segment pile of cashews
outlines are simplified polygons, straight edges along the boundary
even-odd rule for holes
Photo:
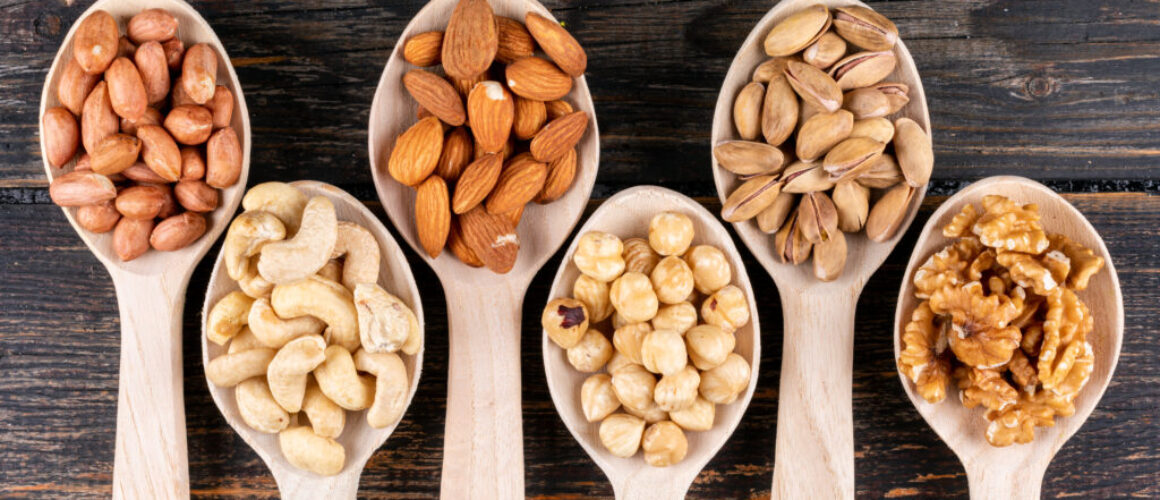
[[[402,415],[411,385],[399,352],[413,357],[421,348],[422,334],[413,309],[379,285],[380,247],[373,233],[358,224],[337,220],[335,207],[326,196],[309,197],[290,184],[271,182],[252,187],[242,200],[245,211],[231,222],[223,246],[226,272],[241,288],[224,296],[209,311],[206,328],[208,341],[229,348],[206,365],[207,378],[218,387],[233,387],[239,412],[246,425],[262,433],[278,434],[283,455],[293,466],[325,476],[339,474],[345,463],[345,448],[335,440],[344,430],[347,411],[366,411],[367,424],[380,429],[396,423]]]

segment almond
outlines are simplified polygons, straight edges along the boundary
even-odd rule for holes
[[[116,187],[108,177],[89,171],[75,171],[57,177],[51,182],[49,190],[50,197],[56,205],[64,207],[74,207],[95,204],[114,199],[117,195]]]
[[[443,31],[431,31],[412,36],[404,45],[403,52],[403,56],[406,61],[416,66],[425,67],[433,66],[440,63],[442,47],[444,35]]]
[[[588,124],[588,114],[584,111],[576,111],[548,123],[532,140],[530,144],[530,152],[539,162],[550,162],[559,158],[576,146],[586,131]]]
[[[198,145],[207,141],[213,131],[213,113],[203,106],[192,104],[187,104],[174,107],[164,119],[164,127],[173,137],[177,141],[185,145]]]
[[[141,11],[130,19],[127,26],[127,34],[132,41],[138,44],[153,41],[160,42],[175,38],[178,27],[178,20],[166,10],[158,8],[153,8]]]
[[[206,106],[211,112],[212,116],[212,124],[214,129],[223,128],[231,125],[234,107],[234,100],[232,92],[227,88],[221,85],[215,86],[215,91],[213,96]]]
[[[148,107],[141,118],[134,120],[129,120],[122,118],[120,121],[120,132],[129,135],[136,135],[138,127],[149,125],[162,125],[162,117],[158,108]]]
[[[478,84],[489,79],[488,72],[484,72],[469,78],[462,79],[449,76],[447,77],[449,81],[456,89],[463,98],[467,98],[471,91]]]
[[[204,104],[212,98],[216,87],[218,64],[217,56],[212,47],[204,43],[194,45],[185,51],[184,59],[182,65],[182,74],[181,78],[185,93],[198,104]]]
[[[547,115],[545,104],[541,101],[536,101],[516,96],[515,101],[513,131],[517,139],[524,140],[529,140],[540,130],[546,121]]]
[[[243,153],[242,146],[235,130],[231,127],[226,127],[215,131],[206,144],[206,167],[205,182],[211,186],[223,189],[234,185],[239,178],[242,170]]]
[[[517,208],[503,214],[509,221],[513,227],[518,227],[520,221],[521,221],[524,210],[527,205],[521,205]]]
[[[152,219],[137,219],[121,218],[115,227],[112,239],[112,245],[114,252],[122,261],[130,261],[144,254],[150,247],[150,235],[154,228],[154,223]]]
[[[500,152],[500,156],[505,160],[511,158],[515,151],[515,140],[514,136],[509,136],[508,140]],[[476,140],[473,153],[474,159],[477,159],[488,153],[482,149]]]
[[[170,182],[176,181],[181,177],[182,167],[182,160],[180,151],[177,144],[164,128],[154,125],[146,125],[138,128],[137,135],[142,144],[141,156],[147,166],[160,177]]]
[[[182,147],[180,151],[181,155],[181,180],[202,179],[205,174],[206,166],[203,154],[198,148],[192,147]]]
[[[191,212],[185,212],[165,219],[156,225],[150,236],[149,242],[152,247],[161,251],[174,251],[185,247],[192,243],[202,236],[206,230],[206,222],[204,216]]]
[[[527,28],[519,21],[506,17],[496,16],[498,35],[498,48],[495,59],[501,63],[508,64],[525,57],[533,56],[535,48],[535,43]]]
[[[486,81],[477,85],[469,94],[467,108],[470,125],[475,139],[484,152],[497,152],[502,150],[511,132],[514,119],[514,101],[511,95],[498,81]]]
[[[462,99],[450,83],[437,75],[421,69],[412,69],[404,75],[403,82],[411,96],[424,108],[428,110],[443,121],[453,126],[458,126],[464,124],[466,118]]]
[[[99,143],[109,136],[117,133],[120,122],[110,103],[106,83],[102,80],[93,89],[84,102],[81,118],[81,128],[82,144],[87,152],[95,151]]]
[[[79,207],[75,216],[77,223],[83,228],[94,233],[104,233],[112,231],[121,217],[120,213],[116,210],[112,201],[105,201],[96,204]]]
[[[530,99],[542,101],[549,101],[559,99],[567,95],[571,90],[573,82],[571,77],[550,61],[537,57],[527,57],[510,64],[506,69],[507,86],[517,95]]]
[[[445,244],[450,228],[451,213],[447,186],[444,180],[436,175],[431,175],[417,187],[415,205],[416,228],[421,245],[430,257],[435,258],[439,256]]]
[[[176,38],[163,42],[162,45],[166,55],[167,64],[171,70],[176,70],[182,68],[183,59],[185,50],[184,43],[179,39]]]
[[[471,210],[484,200],[493,190],[503,168],[502,157],[495,153],[488,153],[472,163],[465,168],[456,186],[452,205],[453,213],[461,214]]]
[[[91,154],[91,167],[93,172],[104,175],[117,174],[133,165],[136,161],[141,151],[141,143],[138,138],[122,134],[114,134],[104,139]]]
[[[183,180],[174,185],[173,189],[177,202],[185,209],[192,212],[210,212],[217,208],[219,201],[219,194],[218,190],[199,180]]]
[[[554,100],[552,101],[545,102],[545,106],[547,115],[547,119],[549,122],[565,115],[573,112],[573,108],[571,104],[566,101],[560,100]]]
[[[58,100],[74,115],[80,116],[86,99],[101,79],[101,75],[88,75],[73,58],[69,58],[62,72],[58,82],[57,93]]]
[[[434,172],[448,182],[454,182],[458,180],[465,167],[472,161],[473,143],[471,135],[465,127],[456,127],[445,137],[440,157]]]
[[[109,66],[117,55],[120,33],[116,22],[111,14],[103,10],[97,10],[85,18],[77,28],[73,40],[73,56],[82,69],[88,74],[93,75],[104,72]]]
[[[575,175],[577,163],[577,153],[575,149],[570,149],[562,156],[548,164],[547,178],[542,189],[535,199],[536,203],[546,204],[556,200],[563,196],[571,186]]]
[[[394,179],[407,186],[416,186],[427,178],[435,169],[442,152],[443,138],[442,126],[440,120],[434,117],[428,117],[419,121],[398,137],[388,161],[388,171]]]
[[[152,105],[161,102],[168,96],[171,86],[170,76],[165,53],[160,43],[151,41],[140,45],[134,55],[134,61],[144,87],[148,103]]]
[[[514,265],[519,251],[519,237],[507,216],[490,214],[482,207],[478,207],[460,216],[459,221],[464,241],[467,246],[488,269],[496,273],[502,274],[510,271]]]
[[[528,12],[525,17],[525,22],[528,30],[542,49],[564,72],[573,77],[579,77],[585,72],[587,61],[586,53],[574,37],[558,23],[534,12]]]
[[[483,263],[467,245],[463,238],[461,230],[459,226],[458,217],[453,217],[447,240],[447,248],[462,262],[470,267],[478,268],[483,267]]]
[[[492,214],[503,214],[521,207],[537,196],[543,187],[547,177],[547,165],[534,159],[529,153],[522,153],[512,158],[505,166],[486,202],[487,211]]]
[[[122,190],[115,199],[115,207],[122,216],[134,219],[152,219],[157,217],[164,205],[165,194],[159,187],[150,185],[137,185]]]
[[[492,9],[487,0],[460,0],[451,14],[443,39],[441,61],[447,74],[457,78],[468,79],[486,71],[494,60],[498,47],[498,37],[497,28]]]
[[[80,140],[80,130],[76,119],[67,108],[60,106],[49,109],[45,114],[42,120],[42,137],[45,156],[51,166],[61,167],[73,159],[76,153]]]

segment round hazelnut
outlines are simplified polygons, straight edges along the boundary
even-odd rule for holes
[[[702,372],[699,390],[700,394],[708,401],[718,404],[731,404],[748,384],[750,376],[750,365],[741,355],[731,353],[722,364],[710,370]]]
[[[714,423],[715,417],[715,404],[697,395],[693,403],[683,409],[669,413],[670,419],[686,431],[706,431],[711,429]]]
[[[709,370],[715,368],[725,361],[729,354],[733,352],[736,340],[733,334],[725,333],[718,325],[698,325],[686,332],[685,337],[688,352],[693,363],[699,370]]]
[[[688,445],[685,435],[678,425],[670,421],[663,421],[651,425],[644,433],[642,443],[645,461],[650,465],[656,467],[665,467],[676,464],[683,460],[686,456]]]
[[[635,323],[615,329],[613,336],[613,343],[618,352],[622,354],[634,363],[638,364],[642,363],[640,350],[645,336],[652,330],[648,323]]]
[[[668,420],[668,413],[661,409],[656,402],[650,400],[647,407],[642,409],[633,408],[628,406],[624,406],[625,411],[632,415],[642,419],[647,423],[653,423]]]
[[[685,254],[685,261],[692,271],[696,288],[699,292],[707,295],[712,294],[730,283],[732,276],[732,270],[729,261],[723,252],[716,247],[708,245],[696,245]]]
[[[628,272],[616,279],[612,284],[609,297],[613,306],[622,318],[630,322],[645,322],[650,320],[655,316],[659,306],[658,299],[649,278],[643,274],[635,272]]]
[[[615,373],[616,371],[625,366],[639,364],[634,362],[622,353],[618,351],[615,352],[606,365],[606,369],[609,374]]]
[[[651,321],[654,330],[671,330],[683,335],[697,323],[697,308],[688,302],[681,302],[681,303],[664,306],[659,309],[657,314]]]
[[[675,304],[686,300],[694,289],[694,275],[684,260],[675,256],[669,256],[662,259],[651,273],[650,278],[658,298],[662,302],[668,304]]]
[[[591,316],[590,321],[594,323],[598,323],[610,317],[614,310],[609,299],[609,284],[595,279],[587,275],[582,275],[578,277],[573,286],[573,297],[583,302]]]
[[[651,273],[653,269],[660,260],[660,256],[652,249],[647,240],[640,238],[631,238],[623,242],[624,248],[624,258],[626,262],[626,271],[630,271],[639,272],[646,275]]]
[[[599,434],[602,444],[614,455],[624,458],[632,457],[640,447],[645,423],[642,419],[626,414],[614,414],[607,417],[600,425]]]
[[[679,333],[668,330],[655,330],[646,335],[641,345],[641,357],[644,367],[651,372],[666,375],[674,374],[687,366],[687,353],[683,337]]]
[[[678,411],[686,408],[694,402],[698,395],[698,390],[700,382],[700,377],[697,369],[691,366],[686,366],[685,368],[670,375],[664,375],[654,388],[654,399],[661,409],[668,412]]]
[[[601,421],[621,406],[613,390],[610,376],[606,374],[594,374],[586,379],[581,388],[581,405],[587,422],[594,422]]]
[[[620,239],[614,235],[598,231],[590,231],[581,236],[572,260],[582,273],[604,282],[610,282],[620,276],[625,267],[625,262],[622,256],[623,250],[623,245]]]
[[[626,407],[641,408],[648,408],[649,404],[654,404],[653,397],[656,381],[655,376],[640,365],[631,364],[617,369],[612,375],[613,388],[618,400]]]
[[[744,292],[739,288],[733,285],[727,285],[708,297],[702,304],[701,311],[702,318],[706,323],[718,326],[728,333],[732,333],[749,322],[750,315],[749,306]]]
[[[579,371],[591,373],[600,370],[612,356],[613,351],[612,345],[602,333],[594,329],[589,329],[579,342],[567,349],[567,357],[571,365]]]
[[[691,219],[683,214],[671,212],[663,212],[654,216],[650,222],[649,229],[649,244],[659,254],[663,256],[680,255],[687,250],[694,237],[694,228]]]
[[[569,348],[577,344],[588,329],[589,320],[586,308],[580,301],[569,298],[558,298],[549,302],[542,313],[541,322],[543,328],[551,340],[562,348]]]

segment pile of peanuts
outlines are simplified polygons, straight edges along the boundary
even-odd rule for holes
[[[566,352],[569,363],[580,372],[591,373],[580,389],[581,406],[587,422],[600,422],[599,435],[604,446],[617,457],[629,458],[643,448],[645,461],[656,468],[677,464],[686,456],[688,444],[684,431],[708,431],[714,424],[716,404],[732,404],[749,385],[751,364],[735,351],[735,331],[750,322],[750,308],[744,291],[732,284],[732,265],[722,250],[710,245],[692,245],[695,234],[692,221],[684,213],[664,212],[652,217],[647,240],[635,237],[624,241],[612,234],[592,230],[581,236],[572,260],[582,274],[574,282],[572,298],[557,298],[548,303],[542,314],[542,325],[549,338]],[[614,331],[611,340],[596,326],[607,320]],[[700,300],[700,318],[695,305]]]
[[[325,476],[337,475],[345,465],[345,448],[336,440],[345,429],[346,411],[366,411],[366,422],[375,429],[394,425],[404,412],[411,386],[406,366],[398,353],[414,357],[422,345],[422,330],[410,306],[379,286],[381,249],[375,235],[359,224],[337,220],[333,204],[326,196],[309,197],[290,184],[271,182],[253,187],[242,200],[245,211],[231,223],[222,248],[225,270],[240,287],[215,302],[206,319],[207,340],[228,349],[205,365],[208,380],[218,387],[233,387],[238,410],[244,423],[258,432],[278,434],[281,450],[288,461],[296,467]]]
[[[98,9],[80,22],[73,40],[73,51],[61,72],[56,90],[60,105],[47,110],[42,118],[42,144],[48,164],[61,169],[76,159],[73,171],[56,176],[49,189],[53,202],[63,207],[76,207],[76,224],[93,233],[113,232],[112,249],[123,262],[138,258],[151,248],[164,251],[183,249],[206,232],[206,214],[219,206],[220,190],[235,185],[242,171],[242,148],[237,132],[230,126],[235,105],[233,92],[217,83],[219,60],[213,48],[201,42],[186,49],[178,36],[178,19],[163,9],[147,9],[128,19],[126,36],[122,36],[113,15]]]

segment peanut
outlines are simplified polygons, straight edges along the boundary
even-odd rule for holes
[[[190,212],[186,212],[164,219],[153,230],[149,240],[150,245],[157,250],[166,251],[174,251],[185,247],[202,236],[206,230],[206,221],[202,215]]]
[[[198,145],[204,143],[210,136],[213,130],[212,124],[213,118],[212,113],[206,108],[201,106],[187,104],[174,107],[165,118],[164,126],[177,141],[185,145]]]
[[[62,106],[49,109],[43,117],[43,141],[46,158],[53,167],[61,167],[68,162],[75,156],[80,140],[80,130],[76,119],[67,108]]]
[[[212,135],[207,143],[206,182],[211,186],[218,188],[230,187],[236,183],[241,173],[242,165],[242,148],[237,135],[233,128],[227,127],[219,130]]]
[[[219,195],[218,191],[204,182],[197,180],[182,180],[175,185],[174,190],[178,203],[187,210],[194,212],[209,212],[217,208],[219,201]]]
[[[108,86],[110,101],[115,113],[124,119],[136,120],[143,116],[148,103],[148,98],[145,87],[140,74],[132,61],[125,57],[120,57],[113,62],[105,73],[105,80]]]
[[[115,254],[123,261],[130,261],[142,255],[150,248],[150,234],[154,228],[154,223],[152,219],[139,219],[121,218],[114,230],[112,244]]]
[[[200,43],[193,46],[186,50],[182,67],[182,80],[185,92],[195,102],[199,104],[205,104],[213,97],[216,86],[218,63],[217,56],[212,48],[208,44]]]

